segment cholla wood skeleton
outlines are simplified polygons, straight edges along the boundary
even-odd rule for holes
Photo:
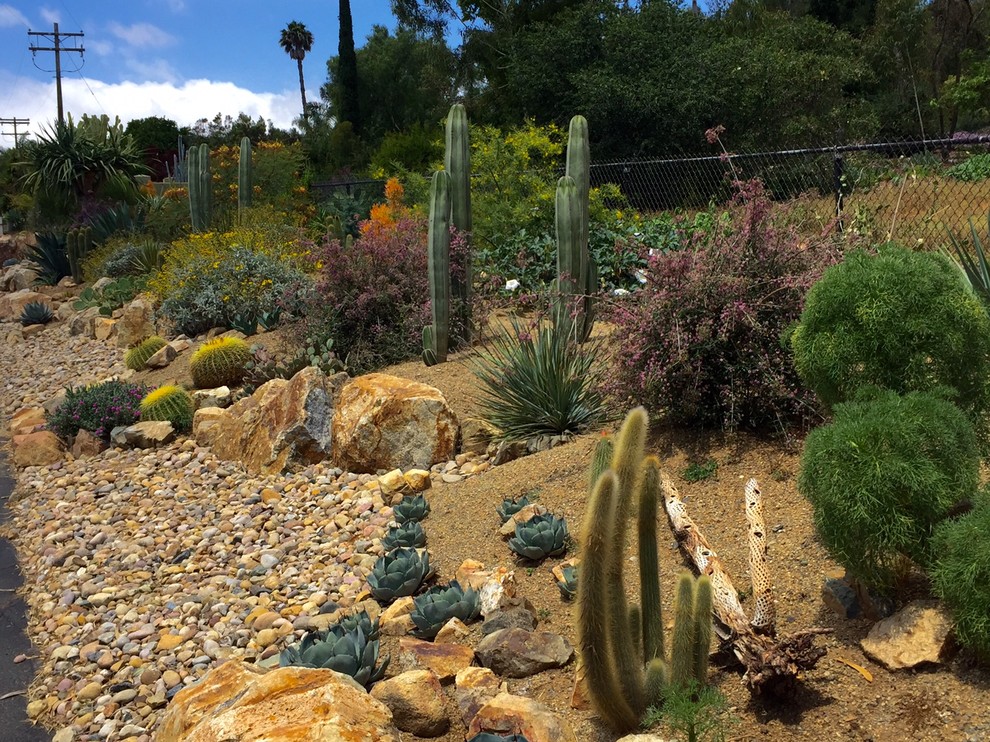
[[[749,562],[756,608],[752,620],[747,617],[740,603],[737,592],[715,551],[687,513],[686,507],[672,481],[662,474],[661,483],[665,506],[671,529],[682,551],[697,572],[710,576],[714,592],[713,609],[716,620],[715,630],[724,648],[728,648],[746,669],[745,678],[747,685],[754,694],[788,695],[792,692],[801,673],[814,667],[828,650],[814,645],[814,636],[830,633],[830,629],[812,628],[778,639],[776,633],[773,591],[766,560],[767,543],[760,491],[756,479],[749,479],[745,488],[747,522],[749,526]]]

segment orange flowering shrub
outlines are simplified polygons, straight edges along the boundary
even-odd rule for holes
[[[393,233],[399,221],[408,217],[411,213],[409,208],[404,203],[405,191],[398,178],[392,177],[385,184],[385,203],[376,203],[371,208],[369,218],[359,225],[359,230],[362,236],[369,235],[383,237]]]

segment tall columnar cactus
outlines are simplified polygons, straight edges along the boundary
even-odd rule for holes
[[[92,246],[91,227],[82,227],[68,231],[66,238],[66,248],[73,281],[77,283],[82,283],[84,279],[82,265]]]
[[[252,170],[252,152],[250,139],[246,136],[241,139],[238,176],[238,209],[239,219],[243,221],[245,210],[251,206],[253,193]]]
[[[463,335],[460,339],[466,342],[470,340],[472,268],[470,249],[470,234],[472,230],[472,218],[470,192],[470,154],[469,131],[466,110],[462,104],[454,104],[449,111],[446,125],[444,170],[449,174],[451,182],[451,223],[468,241],[464,262],[463,277],[451,276],[451,294],[456,303]]]
[[[429,366],[446,361],[449,342],[451,279],[450,268],[451,177],[446,171],[436,171],[431,184],[428,247],[428,267],[432,314],[432,325],[423,329],[423,361]]]
[[[687,573],[680,578],[675,609],[675,621],[669,657],[665,654],[657,550],[656,517],[662,477],[656,457],[644,457],[647,416],[641,407],[629,413],[616,442],[611,466],[596,479],[583,524],[581,575],[577,596],[579,641],[589,694],[598,713],[618,732],[636,728],[647,707],[660,704],[670,684],[705,683],[712,628],[712,588],[707,576],[696,580]],[[626,530],[634,494],[638,497],[640,604],[626,605],[623,574]],[[608,446],[606,438],[598,446]]]
[[[555,299],[554,316],[555,325],[569,335],[574,335],[576,319],[580,323],[577,301],[581,293],[580,275],[582,259],[580,223],[581,206],[579,189],[574,179],[568,174],[559,179],[556,190],[555,209],[555,221],[557,245],[557,295]]]
[[[569,294],[560,289],[562,302],[570,304],[570,311],[576,314],[575,328],[577,340],[584,342],[590,335],[594,320],[594,296],[598,287],[597,267],[589,252],[590,192],[590,146],[587,120],[582,116],[574,116],[570,122],[565,175],[573,178],[577,191],[577,247],[569,245],[568,249],[576,249],[576,254],[565,261],[570,270],[568,286]],[[558,274],[563,276],[560,259],[558,252]],[[558,241],[558,251],[563,249]]]
[[[189,149],[187,166],[188,174],[188,190],[192,225],[193,231],[200,232],[208,230],[212,217],[211,211],[212,203],[212,177],[210,169],[209,150],[208,145],[202,144]]]

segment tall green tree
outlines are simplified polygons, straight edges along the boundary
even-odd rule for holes
[[[313,35],[303,24],[293,20],[282,30],[279,43],[281,47],[297,64],[302,106],[303,117],[306,116],[307,104],[303,68],[303,61],[307,53],[311,50],[313,42]]]
[[[360,135],[362,131],[358,67],[354,41],[350,0],[340,0],[339,11],[338,73],[341,87],[340,105],[338,110],[339,120],[349,122],[354,133]]]

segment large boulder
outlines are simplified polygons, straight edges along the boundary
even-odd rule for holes
[[[333,461],[347,471],[373,473],[379,470],[406,469],[414,467],[426,468],[453,458],[458,434],[458,420],[441,392],[431,386],[397,377],[375,373],[352,379],[342,390],[333,418]]]
[[[911,669],[921,665],[931,665],[941,663],[951,650],[952,619],[937,601],[923,600],[913,600],[899,612],[875,624],[867,636],[860,643],[865,655],[889,670]]]
[[[69,322],[69,329],[70,335],[81,335],[90,338],[95,338],[95,325],[100,316],[98,307],[90,307],[73,314]]]
[[[21,314],[24,308],[28,303],[37,302],[44,303],[52,306],[48,295],[25,288],[0,297],[0,319],[12,319],[16,320]]]
[[[330,670],[293,667],[274,669],[267,672],[239,661],[229,661],[207,673],[200,682],[181,690],[169,705],[154,739],[158,742],[219,742],[223,740],[279,740],[283,742],[331,742],[337,740],[362,740],[366,742],[399,742],[400,734],[393,724],[391,711],[349,677]]]
[[[129,303],[124,309],[117,326],[117,348],[128,348],[146,338],[155,334],[156,330],[154,322],[154,310],[152,302],[143,296],[139,296]]]
[[[331,425],[335,401],[348,378],[343,372],[327,378],[318,368],[310,366],[301,370],[290,380],[274,379],[264,384],[252,394],[223,411],[209,407],[197,411],[209,410],[209,424],[202,415],[198,425],[194,417],[194,433],[200,445],[209,445],[218,456],[225,459],[242,461],[251,473],[280,473],[290,460],[313,464],[329,456],[331,449]]]
[[[30,288],[34,285],[38,274],[31,264],[23,263],[11,267],[5,270],[0,278],[0,290],[11,292]]]

